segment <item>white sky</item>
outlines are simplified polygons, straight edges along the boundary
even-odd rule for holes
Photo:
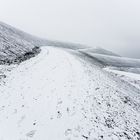
[[[53,39],[78,43],[84,44],[95,47],[96,46],[100,46],[107,49],[112,50],[122,55],[134,57],[140,57],[140,0],[0,0],[0,20],[14,26],[27,32],[41,37]]]

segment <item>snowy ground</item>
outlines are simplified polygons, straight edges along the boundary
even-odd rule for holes
[[[121,57],[113,56],[106,54],[103,54],[104,53],[105,53],[104,50],[102,54],[102,52],[101,53],[100,55],[99,52],[95,53],[92,53],[92,50],[91,52],[89,51],[80,50],[80,52],[84,53],[84,54],[89,56],[91,57],[102,64],[104,66],[118,67],[121,68],[140,68],[140,59],[134,59],[125,57]]]
[[[111,70],[108,66],[107,68],[103,68],[112,74],[116,74],[114,75],[118,77],[122,80],[124,80],[124,82],[127,82],[136,88],[140,89],[140,74],[138,74],[130,72],[123,71],[112,69]]]
[[[1,81],[0,92],[0,140],[103,140],[126,140],[130,139],[135,140],[140,140],[140,93],[138,88],[131,86],[116,76],[109,73],[89,61],[87,57],[79,57],[64,50],[50,47],[42,47],[42,51],[39,55],[24,62],[14,68],[6,74],[7,77]]]

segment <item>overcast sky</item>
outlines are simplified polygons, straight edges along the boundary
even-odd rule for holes
[[[84,44],[95,47],[98,46],[111,50],[125,56],[134,57],[140,58],[140,0],[0,0],[0,20],[14,26],[27,32],[42,37],[47,38]]]

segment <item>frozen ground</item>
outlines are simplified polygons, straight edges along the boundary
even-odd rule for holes
[[[122,80],[124,80],[124,82],[127,82],[132,85],[139,89],[140,89],[140,74],[135,73],[131,72],[122,71],[109,68],[108,66],[107,68],[103,68],[106,70],[112,74],[113,74],[118,77]]]
[[[22,63],[19,65],[12,66],[11,70],[6,72],[6,78],[2,78],[0,89],[0,140],[103,140],[140,140],[140,90],[132,85],[107,71],[103,70],[98,65],[92,64],[87,56],[82,56],[74,55],[63,49],[58,49],[51,47],[42,47],[41,53],[35,57]]]

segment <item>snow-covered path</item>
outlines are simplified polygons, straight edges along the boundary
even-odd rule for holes
[[[43,47],[41,53],[37,56],[27,61],[22,63],[9,73],[5,81],[6,84],[0,85],[0,140],[31,140],[29,139],[38,140],[98,140],[102,139],[107,140],[116,139],[140,139],[140,106],[139,102],[140,97],[138,93],[133,94],[131,98],[130,94],[131,90],[123,89],[124,85],[118,84],[109,77],[108,74],[95,65],[87,62],[83,59],[73,55],[63,50],[49,47]]]

